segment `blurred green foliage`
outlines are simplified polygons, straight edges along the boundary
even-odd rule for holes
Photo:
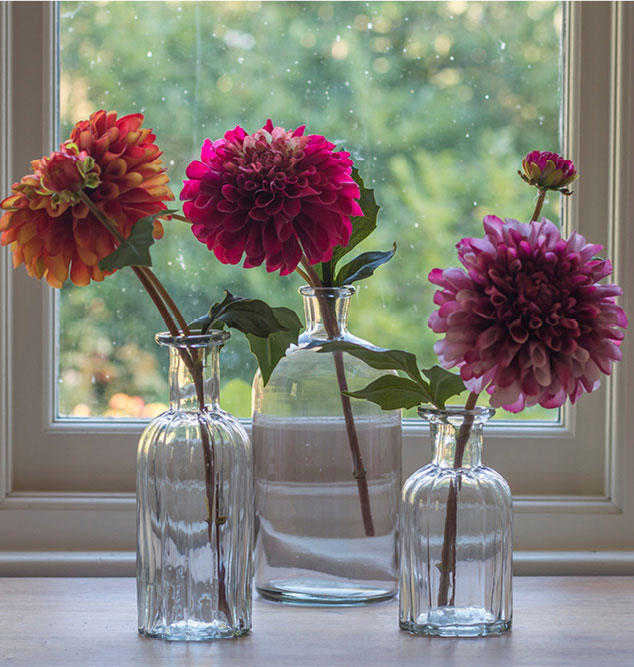
[[[482,216],[488,213],[528,220],[535,196],[516,174],[523,156],[532,149],[558,150],[560,143],[562,2],[60,2],[60,83],[61,139],[67,136],[74,122],[103,107],[123,114],[141,111],[157,135],[177,199],[187,163],[197,157],[204,137],[216,139],[238,123],[253,133],[269,118],[287,128],[305,124],[309,133],[323,134],[349,151],[382,207],[377,232],[358,249],[388,248],[397,240],[398,256],[362,285],[351,313],[351,331],[377,344],[414,351],[425,366],[434,364],[434,334],[426,327],[434,289],[426,280],[429,269],[457,264],[454,245],[463,235],[482,235]],[[143,397],[146,403],[167,401],[167,353],[154,345],[153,333],[165,327],[131,272],[125,269],[102,283],[85,288],[65,287],[61,293],[59,414],[105,414],[112,396],[120,392]],[[192,235],[186,223],[166,223],[166,238],[152,247],[154,266],[189,320],[202,315],[227,287],[235,294],[266,299],[271,305],[288,305],[301,312],[298,276],[267,275],[263,268],[247,269],[222,265]],[[241,417],[250,415],[249,386],[256,365],[238,333],[222,353],[223,404]],[[560,202],[552,194],[543,214],[557,221]],[[553,419],[558,413],[539,409],[520,416]]]

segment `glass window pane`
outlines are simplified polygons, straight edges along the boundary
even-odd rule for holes
[[[367,183],[373,184],[382,207],[379,229],[365,249],[386,249],[397,239],[398,259],[382,268],[361,288],[351,315],[351,330],[379,345],[412,349],[427,364],[433,363],[434,334],[427,327],[434,289],[425,279],[430,268],[456,265],[455,242],[464,235],[482,235],[482,217],[489,213],[526,220],[532,211],[532,195],[515,173],[523,155],[535,148],[556,150],[560,147],[562,2],[89,2],[60,2],[60,138],[66,138],[74,122],[101,108],[146,114],[146,126],[154,128],[178,198],[186,164],[198,155],[204,137],[215,139],[238,123],[252,133],[269,118],[288,128],[305,124],[309,133],[322,134],[351,151]],[[131,271],[121,271],[102,283],[80,288],[66,285],[60,295],[58,410],[60,416],[150,416],[163,409],[167,394],[166,354],[153,342],[153,333],[165,327]],[[153,248],[154,267],[190,320],[222,297],[222,288],[301,310],[298,276],[267,275],[263,268],[246,270],[220,264],[192,235],[187,225],[176,221],[166,225],[166,237]],[[250,415],[250,383],[256,366],[242,337],[237,333],[223,355],[223,406],[241,417]],[[535,408],[520,417],[556,421],[559,412]],[[549,218],[559,219],[559,201],[552,196],[544,211]]]

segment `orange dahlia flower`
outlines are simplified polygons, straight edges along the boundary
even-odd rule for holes
[[[51,286],[59,288],[68,277],[77,285],[86,285],[92,280],[101,281],[107,273],[99,269],[98,262],[115,250],[116,244],[114,239],[79,197],[83,192],[116,226],[123,237],[127,238],[138,220],[166,209],[164,202],[174,198],[167,184],[169,180],[160,158],[161,152],[154,142],[156,138],[151,129],[142,128],[144,116],[140,113],[117,118],[117,113],[100,110],[92,114],[88,120],[78,122],[59,150],[32,163],[32,172],[12,186],[13,193],[0,204],[4,214],[0,219],[0,243],[12,247],[14,267],[24,263],[30,276],[44,277]],[[154,238],[163,236],[162,223],[155,221]]]

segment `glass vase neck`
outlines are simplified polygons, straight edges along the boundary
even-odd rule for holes
[[[231,336],[228,332],[214,331],[207,334],[187,336],[172,336],[168,333],[157,334],[156,341],[161,345],[169,347],[170,353],[169,386],[169,395],[170,411],[183,411],[216,410],[220,408],[219,401],[220,378],[219,369],[219,351]]]
[[[299,342],[308,342],[308,340],[332,340],[346,337],[348,332],[347,323],[350,299],[357,290],[353,287],[349,286],[326,288],[316,288],[309,286],[305,286],[299,289],[299,293],[303,296],[305,316],[305,330]]]
[[[428,408],[418,408],[419,415],[430,423],[430,432],[432,443],[432,463],[443,468],[465,469],[479,467],[482,463],[482,442],[483,426],[494,414],[495,410],[491,408],[477,408],[470,410],[458,407],[450,407],[443,410]]]

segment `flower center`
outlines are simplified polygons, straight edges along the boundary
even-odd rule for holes
[[[492,314],[498,321],[504,323],[511,337],[516,343],[523,344],[530,338],[546,343],[551,349],[561,349],[562,342],[561,337],[564,329],[566,338],[578,338],[580,334],[578,323],[568,315],[576,302],[570,295],[570,290],[554,275],[551,267],[541,267],[532,262],[526,262],[520,269],[510,275],[508,270],[498,267],[491,268],[488,273],[492,284],[485,289],[493,307]]]

